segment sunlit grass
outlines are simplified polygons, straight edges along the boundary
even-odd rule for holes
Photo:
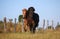
[[[60,32],[59,31],[55,31],[49,32],[45,31],[47,32],[38,32],[34,34],[29,32],[19,33],[0,33],[0,39],[60,39]]]

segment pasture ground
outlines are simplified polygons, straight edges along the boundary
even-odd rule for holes
[[[0,33],[0,39],[60,39],[60,31],[52,31],[48,32],[46,31],[44,32],[37,32],[34,34],[29,32],[17,33]]]

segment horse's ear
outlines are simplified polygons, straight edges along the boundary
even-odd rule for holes
[[[35,10],[35,8],[33,7],[29,7],[28,10],[29,12],[31,8],[32,9],[33,9],[34,12]]]

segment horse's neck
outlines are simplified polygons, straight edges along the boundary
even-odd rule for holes
[[[34,16],[32,15],[27,16],[30,18],[31,18]]]
[[[24,18],[26,15],[23,15]]]
[[[23,19],[26,19],[26,15],[23,15]]]

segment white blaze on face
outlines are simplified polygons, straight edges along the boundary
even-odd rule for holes
[[[22,12],[24,18],[26,15],[27,9],[23,9]]]
[[[26,15],[26,11],[23,11],[23,15]]]

